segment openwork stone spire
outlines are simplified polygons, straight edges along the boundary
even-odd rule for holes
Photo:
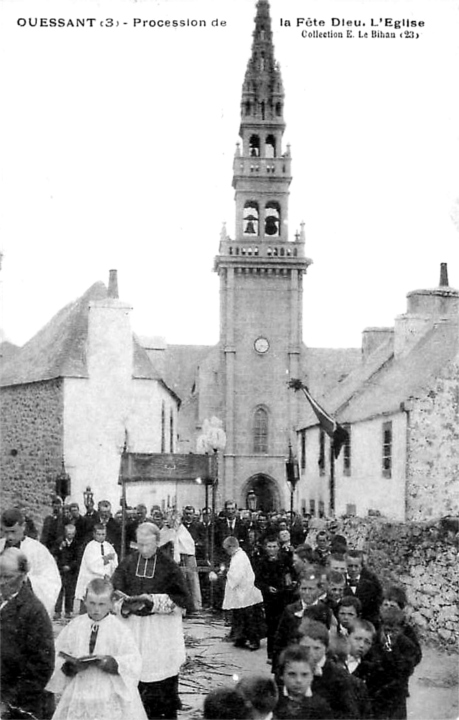
[[[271,123],[273,122],[283,123],[283,114],[284,94],[280,68],[274,57],[274,49],[269,8],[269,2],[265,0],[259,0],[257,6],[251,56],[248,63],[242,90],[242,99],[241,112],[242,120],[252,118],[258,120],[265,120]]]

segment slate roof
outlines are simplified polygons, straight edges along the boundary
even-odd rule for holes
[[[86,358],[86,342],[88,327],[88,302],[107,298],[107,290],[103,282],[97,282],[88,289],[84,295],[64,307],[30,340],[26,343],[9,363],[3,369],[0,379],[1,386],[21,384],[53,379],[60,377],[87,377]]]
[[[4,387],[13,385],[24,384],[65,377],[88,377],[86,358],[86,350],[88,327],[88,311],[90,302],[106,299],[108,294],[106,286],[101,282],[96,282],[80,298],[61,309],[36,335],[14,354],[12,358],[5,363],[0,375],[0,385]],[[134,334],[133,336],[133,377],[143,379],[153,379],[160,382],[175,395],[162,379]]]
[[[315,348],[305,347],[303,357],[303,375],[300,379],[305,383],[313,394],[323,395],[330,389],[342,381],[361,363],[362,353],[360,348]]]
[[[398,412],[402,403],[412,398],[420,397],[431,389],[441,372],[449,362],[459,358],[459,323],[456,319],[435,324],[405,356],[394,357],[391,339],[380,346],[345,379],[327,393],[318,397],[311,391],[317,401],[341,423],[353,423],[381,415]],[[317,419],[305,398],[305,409],[300,427],[309,427],[318,424]]]

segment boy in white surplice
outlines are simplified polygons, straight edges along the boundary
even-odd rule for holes
[[[127,720],[146,720],[146,715],[139,695],[138,686],[142,663],[141,656],[130,630],[115,616],[111,614],[113,587],[107,580],[95,579],[89,583],[85,598],[87,613],[72,620],[62,631],[56,640],[56,664],[55,671],[46,689],[62,695],[52,720]]]

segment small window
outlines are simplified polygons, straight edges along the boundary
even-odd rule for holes
[[[307,431],[303,430],[300,435],[301,459],[301,468],[303,471],[306,467],[306,432]]]
[[[343,476],[351,476],[351,428],[348,424],[344,426],[348,434],[343,446]]]
[[[324,430],[320,429],[319,440],[319,458],[318,462],[319,468],[319,475],[324,477],[325,473],[325,434]]]
[[[316,509],[315,504],[315,499],[310,499],[309,502],[309,511],[312,516],[315,516]]]
[[[391,478],[392,474],[392,421],[383,423],[382,429],[383,433],[382,440],[382,475],[386,478]]]

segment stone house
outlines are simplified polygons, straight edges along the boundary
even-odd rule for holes
[[[79,299],[65,307],[4,365],[0,377],[2,410],[0,463],[2,476],[2,504],[6,507],[19,500],[28,505],[35,516],[46,514],[57,477],[64,467],[71,480],[71,499],[83,505],[83,493],[88,485],[93,489],[96,501],[104,498],[110,500],[116,511],[120,497],[118,478],[121,453],[125,443],[131,452],[176,452],[177,415],[180,401],[176,393],[167,386],[132,332],[130,322],[130,306],[118,298],[116,271],[111,271],[108,289],[102,282],[95,283]],[[138,488],[137,494],[148,502],[156,500],[151,495],[152,489]],[[137,502],[136,493],[128,495],[128,501]]]
[[[311,510],[362,516],[379,513],[393,520],[427,520],[459,512],[459,292],[447,285],[446,267],[442,267],[441,285],[433,290],[418,290],[408,293],[408,312],[396,318],[394,328],[369,328],[364,331],[361,363],[345,379],[323,395],[310,385],[310,392],[327,411],[348,430],[349,436],[338,458],[332,464],[329,437],[320,428],[316,417],[306,401],[298,436],[298,448],[301,479],[297,487],[298,499]]]

